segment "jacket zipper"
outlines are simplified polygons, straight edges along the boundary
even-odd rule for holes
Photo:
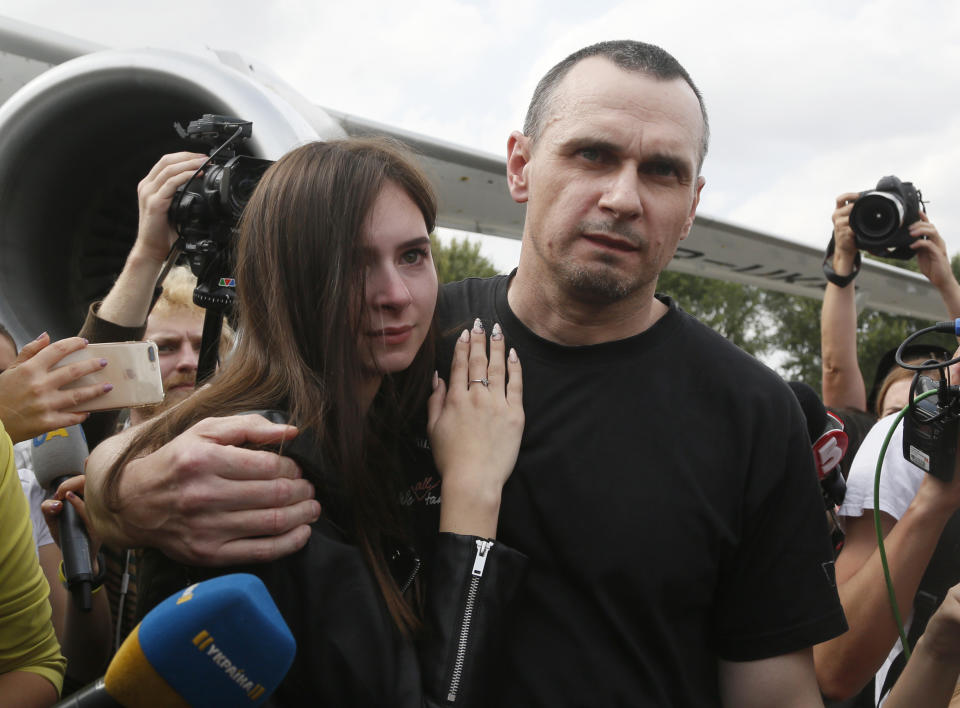
[[[477,549],[464,608],[458,645],[447,698],[447,702],[456,702],[460,683],[464,667],[472,617],[480,580],[483,574],[488,552],[493,545],[493,541],[478,539],[476,541]]]
[[[421,567],[421,559],[417,556],[413,556],[413,567],[405,582],[399,588],[401,594],[406,593],[413,583]]]

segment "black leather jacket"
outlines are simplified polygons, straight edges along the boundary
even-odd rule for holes
[[[485,706],[485,669],[498,644],[503,614],[522,577],[527,557],[495,541],[447,533],[439,534],[433,560],[427,572],[424,625],[415,639],[401,635],[390,617],[377,584],[358,547],[345,541],[334,525],[322,520],[313,524],[311,537],[306,546],[295,554],[267,564],[225,569],[195,568],[174,563],[155,550],[145,550],[139,573],[144,582],[140,600],[150,607],[178,589],[225,572],[250,572],[262,578],[297,641],[297,652],[291,669],[265,705],[274,707],[315,706],[358,707]]]
[[[485,669],[498,644],[503,615],[523,576],[527,557],[493,540],[440,532],[430,564],[425,571],[424,628],[412,639],[400,633],[389,614],[378,585],[361,552],[334,521],[337,506],[324,503],[324,514],[312,526],[312,535],[305,548],[285,558],[265,564],[225,569],[198,568],[178,565],[155,550],[147,549],[141,560],[138,611],[141,615],[173,592],[192,583],[228,572],[247,571],[262,578],[297,641],[297,652],[292,667],[266,705],[360,707],[485,706]],[[284,450],[304,468],[313,467],[312,479],[321,478],[317,496],[323,499],[322,475],[316,471],[316,457],[304,437],[297,448]],[[394,565],[394,578],[402,588],[408,585],[419,566],[419,559],[409,555]],[[411,554],[412,550],[398,547],[394,555]]]
[[[312,538],[303,551],[279,563],[262,566],[258,572],[273,595],[298,643],[294,665],[267,705],[274,706],[484,706],[484,669],[496,645],[503,610],[516,588],[526,559],[511,549],[491,541],[452,534],[440,534],[434,561],[428,572],[425,621],[421,636],[414,641],[399,634],[386,609],[380,591],[356,547],[336,541],[315,525]]]

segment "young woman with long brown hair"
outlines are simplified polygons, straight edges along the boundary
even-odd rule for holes
[[[296,460],[315,487],[324,511],[304,549],[280,561],[245,569],[263,577],[298,641],[296,662],[273,699],[277,705],[432,705],[446,700],[469,701],[478,684],[473,679],[496,624],[496,612],[508,599],[524,561],[518,554],[489,540],[495,534],[501,489],[515,462],[523,425],[520,366],[514,351],[507,353],[497,325],[488,340],[479,324],[457,340],[449,387],[434,374],[433,314],[438,288],[428,235],[435,223],[436,200],[427,180],[402,149],[384,140],[351,140],[304,145],[285,155],[266,172],[244,212],[237,243],[238,345],[210,384],[135,435],[132,444],[113,463],[105,489],[115,508],[129,501],[117,498],[117,473],[127,462],[155,450],[204,418],[253,411],[296,426],[296,435],[280,450]],[[409,422],[427,404],[431,446],[443,481],[440,531],[429,580],[412,582],[419,562],[411,548],[399,498],[403,487],[399,460],[408,442]],[[179,564],[149,549],[140,565],[139,598],[141,614],[171,593],[216,572]],[[168,185],[183,181],[196,164],[185,158],[181,169],[165,172]]]

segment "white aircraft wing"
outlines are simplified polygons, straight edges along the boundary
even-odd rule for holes
[[[105,49],[103,46],[9,18],[0,17],[0,104],[4,103],[7,99],[31,80],[53,67],[66,61],[86,54]]]

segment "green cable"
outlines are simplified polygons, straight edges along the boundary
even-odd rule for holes
[[[882,465],[890,440],[897,426],[903,418],[910,405],[909,402],[897,415],[888,432],[882,445],[877,463],[874,484],[874,522],[881,562],[887,587],[893,617],[897,627],[903,649],[905,660],[909,660],[911,652],[899,610],[886,556],[880,516],[879,499],[879,488]],[[934,389],[923,393],[915,398],[914,402],[937,394],[938,390]]]

